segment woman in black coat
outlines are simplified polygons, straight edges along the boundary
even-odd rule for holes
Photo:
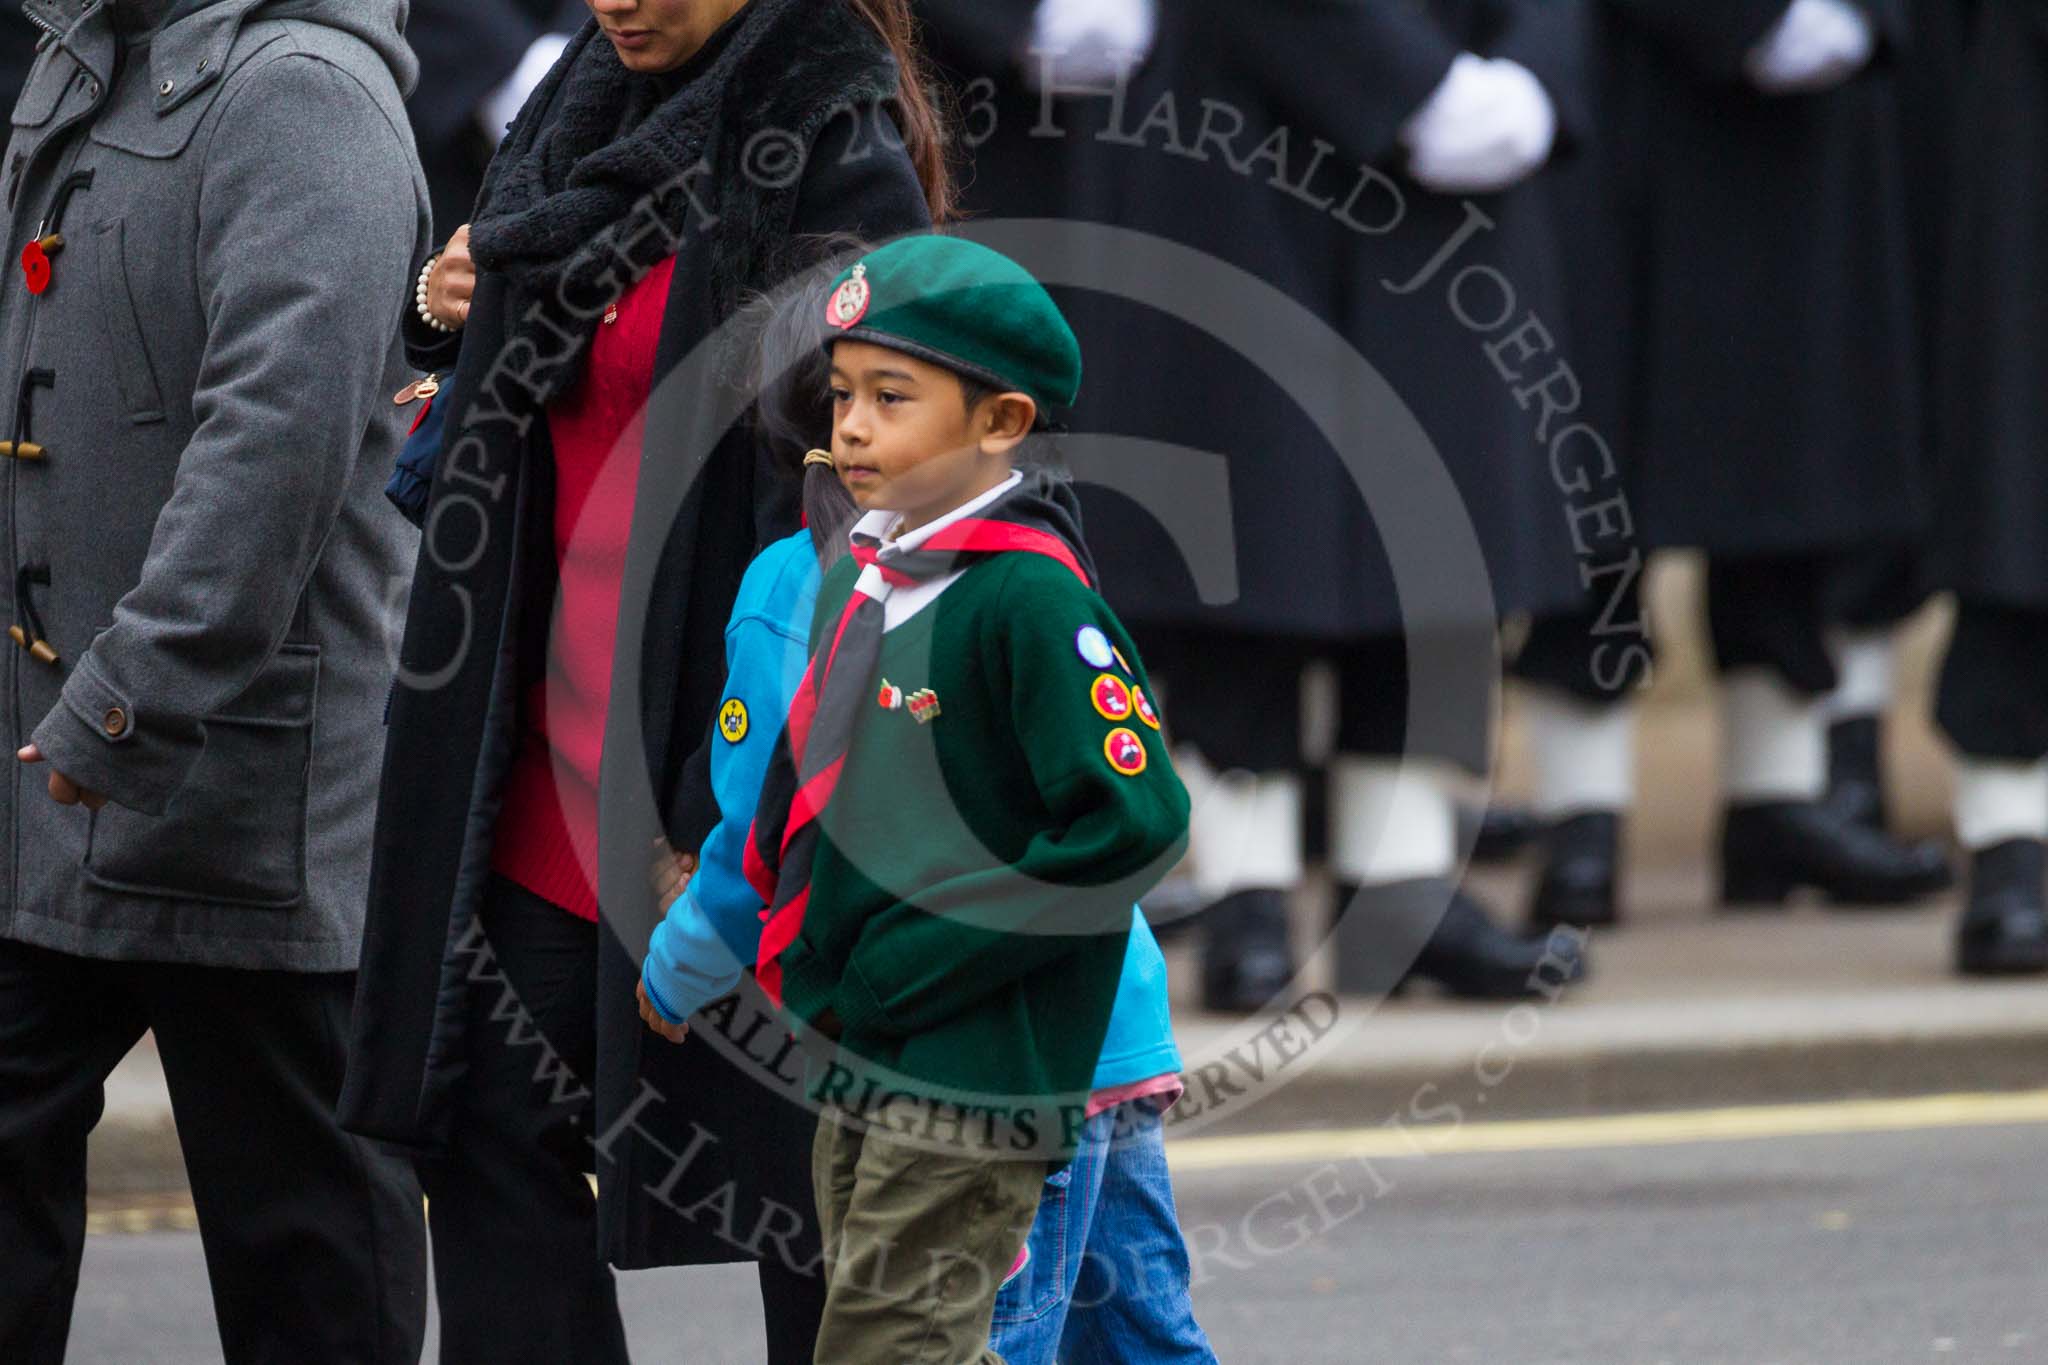
[[[695,0],[691,3],[599,8],[528,102],[493,163],[470,235],[478,274],[472,301],[450,309],[438,267],[428,268],[416,360],[447,370],[446,442],[429,506],[394,693],[344,1119],[356,1131],[416,1147],[430,1197],[446,1359],[623,1361],[626,1352],[607,1260],[620,1267],[759,1261],[773,1361],[808,1360],[822,1294],[808,1168],[812,1115],[745,1072],[747,1047],[650,1042],[633,1005],[638,961],[658,913],[647,875],[656,838],[694,850],[717,816],[701,763],[723,682],[722,634],[740,577],[757,547],[795,529],[794,480],[765,459],[741,421],[748,397],[726,383],[721,328],[745,300],[804,266],[826,233],[881,239],[927,227],[948,203],[938,121],[920,78],[903,0]],[[609,640],[611,668],[564,643],[588,639],[594,601]],[[581,720],[585,769],[564,739]],[[605,1196],[594,1204],[583,1175],[594,1168]],[[737,1003],[699,1033],[734,1023]]]

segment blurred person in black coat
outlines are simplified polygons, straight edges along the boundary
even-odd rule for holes
[[[1649,544],[1707,551],[1709,625],[1724,684],[1723,900],[1781,905],[1795,888],[1814,887],[1842,905],[1897,904],[1945,885],[1948,868],[1937,847],[1904,845],[1827,800],[1827,709],[1840,677],[1827,635],[1844,566],[1914,549],[1924,532],[1922,377],[1898,80],[1907,49],[1900,0],[1748,0],[1705,7],[1676,0],[1604,0],[1601,164],[1616,265],[1586,304],[1632,339],[1613,375],[1589,375],[1588,386],[1618,381],[1628,398],[1616,421],[1634,523]],[[1604,629],[1636,612],[1614,592],[1573,615],[1539,621],[1517,667],[1535,685],[1530,711],[1542,787],[1561,789],[1550,859],[1535,902],[1538,923],[1612,923],[1621,802],[1626,797],[1629,735],[1615,709],[1620,681],[1598,665]],[[1619,777],[1604,793],[1571,777],[1595,770]]]
[[[2048,847],[2048,384],[2048,196],[2040,172],[2048,162],[2048,0],[2007,0],[1983,5],[1961,89],[1938,385],[1937,580],[1957,594],[1957,622],[1940,680],[1936,717],[1960,754],[1955,811],[1958,836],[1971,855],[1970,894],[1956,934],[1956,964],[1966,974],[2048,971],[2048,914],[2043,902],[2044,847]]]
[[[1896,639],[1899,627],[1925,603],[1931,591],[1926,543],[1919,541],[1846,558],[1834,572],[1829,594],[1830,645],[1841,679],[1829,701],[1829,800],[1846,814],[1882,830],[1890,825],[1883,766],[1883,718],[1895,699]],[[1931,386],[1940,347],[1941,299],[1953,205],[1956,115],[1963,95],[1965,49],[1980,5],[1977,0],[1905,0],[1908,40],[1898,65],[1905,180],[1918,337],[1922,344],[1922,373]],[[1922,451],[1930,466],[1935,456],[1934,403],[1923,408]]]
[[[4,99],[4,107],[11,110],[26,82],[29,70],[35,58],[40,31],[26,18],[17,5],[0,4],[0,99]]]
[[[445,240],[457,227],[468,222],[488,164],[509,122],[589,13],[582,0],[413,0],[406,36],[421,61],[420,82],[407,104],[433,203],[436,240]]]
[[[1152,309],[1094,294],[1065,300],[1090,356],[1090,379],[1074,417],[1077,470],[1107,593],[1130,622],[1167,688],[1167,723],[1207,774],[1191,859],[1210,906],[1203,995],[1216,1008],[1255,1009],[1289,982],[1286,899],[1303,877],[1305,805],[1302,682],[1312,664],[1333,665],[1339,682],[1329,852],[1350,910],[1340,928],[1340,985],[1369,992],[1419,973],[1472,996],[1526,994],[1547,950],[1497,929],[1477,904],[1457,894],[1453,774],[1488,767],[1497,615],[1576,603],[1579,583],[1564,506],[1512,373],[1546,374],[1539,319],[1560,316],[1552,222],[1528,180],[1578,118],[1568,32],[1578,0],[1451,0],[1426,6],[1363,6],[1304,0],[1253,8],[1211,0],[1157,6],[1146,59],[1122,81],[1027,55],[965,101],[972,136],[978,98],[993,106],[995,135],[978,151],[968,202],[1009,214],[1067,214],[1151,233],[1218,258],[1306,307],[1368,360],[1432,441],[1481,546],[1493,601],[1454,620],[1404,615],[1379,533],[1340,454],[1261,367],[1262,358]],[[1211,491],[1198,456],[1165,476],[1168,497],[1091,476],[1086,437],[1106,433],[1224,457]],[[1425,656],[1470,662],[1430,704],[1433,739],[1406,769],[1409,641]],[[1348,405],[1343,443],[1370,458],[1393,440],[1362,397]],[[1137,283],[1197,291],[1208,282],[1167,277],[1140,253],[1116,263]],[[1188,560],[1228,557],[1236,590],[1218,603],[1196,589],[1218,566]],[[1229,529],[1228,542],[1188,549],[1190,521]],[[1486,348],[1536,317],[1525,351]],[[1559,982],[1581,970],[1570,947],[1547,964]],[[1050,91],[1044,108],[1028,92],[1033,79]],[[1030,48],[1042,27],[1013,26]]]

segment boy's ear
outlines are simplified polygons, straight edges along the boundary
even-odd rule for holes
[[[1030,395],[1014,391],[992,395],[984,401],[984,419],[986,424],[979,443],[990,453],[1006,454],[1021,444],[1034,428],[1037,418],[1037,404]]]

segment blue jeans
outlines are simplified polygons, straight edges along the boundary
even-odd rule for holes
[[[1213,1364],[1217,1360],[1193,1314],[1189,1292],[1190,1264],[1175,1210],[1165,1154],[1161,1115],[1142,1099],[1092,1117],[1084,1127],[1075,1161],[1048,1180],[1028,1242],[1029,1261],[998,1293],[991,1346],[1011,1365],[1155,1365],[1159,1362]]]

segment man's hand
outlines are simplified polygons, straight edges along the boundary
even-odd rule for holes
[[[476,272],[469,250],[470,225],[464,224],[457,229],[436,261],[428,281],[427,306],[430,313],[445,325],[458,330],[467,323],[476,282]]]
[[[639,1014],[651,1030],[672,1043],[679,1044],[685,1041],[689,1031],[688,1024],[672,1024],[657,1011],[649,999],[643,979],[636,986]]]
[[[1482,58],[1468,52],[1458,56],[1434,93],[1404,125],[1400,135],[1410,151],[1409,172],[1422,186],[1441,194],[1480,194],[1500,192],[1536,173],[1548,161],[1557,135],[1557,114],[1549,95],[1532,73],[1510,60]]]
[[[682,896],[696,868],[697,860],[695,854],[677,854],[664,836],[654,842],[654,859],[651,874],[651,882],[657,898],[657,904],[665,909]]]
[[[1848,81],[1870,63],[1876,48],[1876,36],[1869,18],[1862,11],[1844,0],[1793,0],[1786,12],[1745,60],[1745,69],[1755,87],[1770,95],[1795,95],[1827,90]]]
[[[52,768],[48,776],[48,790],[52,799],[61,805],[72,806],[82,805],[91,811],[97,812],[107,804],[108,798],[102,794],[83,787],[64,774]],[[32,743],[17,751],[17,759],[24,764],[42,764],[45,759],[38,746]]]
[[[1054,59],[1051,72],[1040,59],[1027,63],[1034,84],[1053,74],[1061,84],[1115,83],[1145,60],[1156,42],[1158,23],[1155,0],[1041,0],[1035,17],[1031,51],[1035,56],[1049,54]]]

